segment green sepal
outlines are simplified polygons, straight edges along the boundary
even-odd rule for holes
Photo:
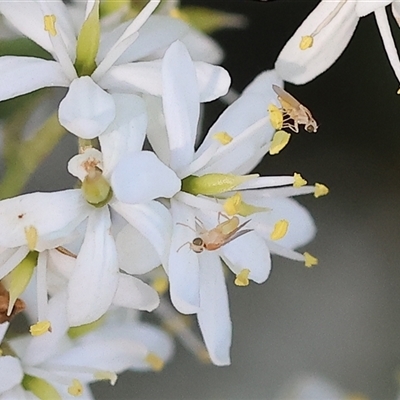
[[[41,400],[62,400],[62,398],[55,388],[50,384],[46,381],[40,378],[32,376],[25,374],[21,384],[27,390],[31,392]]]

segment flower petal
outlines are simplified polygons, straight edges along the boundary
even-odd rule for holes
[[[169,247],[172,228],[171,216],[167,208],[157,201],[152,201],[147,204],[138,204],[132,205],[114,201],[111,205],[115,210],[118,213],[129,222],[132,226],[136,228],[139,233],[143,235],[154,248],[163,263],[166,259]],[[140,273],[140,269],[139,271],[134,273]]]
[[[20,361],[16,358],[8,355],[0,357],[0,369],[2,372],[0,375],[0,394],[9,390],[15,386],[22,382],[23,377],[24,373]]]
[[[120,159],[113,172],[111,178],[111,184],[116,198],[122,202],[132,204],[145,203],[159,197],[164,197],[169,198],[176,194],[181,188],[181,182],[174,172],[160,161],[153,152],[146,151],[134,152],[127,154]]]
[[[64,73],[59,63],[32,57],[4,56],[0,58],[0,101],[16,97],[20,95],[25,94],[44,87],[68,87],[70,82]]]
[[[122,307],[135,309],[139,310],[152,311],[159,306],[160,300],[157,292],[151,287],[139,279],[132,276],[120,273],[119,278],[118,287],[113,300],[113,304]]]
[[[312,47],[305,50],[299,48],[302,37],[310,35],[328,16],[335,8],[338,4],[338,2],[327,0],[322,0],[315,9],[306,19],[286,44],[277,59],[275,67],[279,75],[286,81],[298,84],[302,84],[307,83],[326,70],[335,62],[344,50],[350,40],[357,25],[359,18],[356,13],[355,8],[358,2],[351,1],[347,1],[338,13],[329,24],[322,29],[314,38]]]
[[[89,217],[86,234],[80,251],[78,255],[75,270],[69,281],[68,288],[68,294],[67,309],[68,319],[71,326],[77,326],[95,321],[99,318],[108,310],[117,289],[119,276],[118,273],[118,262],[115,243],[109,231],[111,226],[111,222],[108,207],[104,207],[100,209],[94,209]]]
[[[170,285],[170,293],[172,302],[176,309],[182,313],[189,314],[197,312],[200,304],[200,276],[198,255],[185,245],[188,238],[195,237],[195,233],[191,234],[189,227],[195,228],[195,215],[193,209],[180,202],[171,199],[171,209],[173,221],[173,232],[171,242],[171,247],[168,265],[168,273]],[[185,224],[188,226],[183,226],[178,224]]]
[[[357,0],[355,9],[356,13],[359,17],[363,17],[375,11],[380,8],[384,8],[388,5],[395,2],[392,0],[374,0],[376,1],[370,0],[367,1],[363,0]]]
[[[65,128],[79,137],[87,139],[92,139],[104,132],[115,118],[115,104],[112,96],[103,90],[88,76],[84,76],[73,80],[66,96],[61,102],[59,108],[59,118],[60,122]]]
[[[209,252],[203,252],[200,257],[200,277],[201,281],[200,292],[200,310],[197,314],[199,325],[208,351],[212,362],[216,365],[222,366],[230,364],[230,351],[232,336],[232,324],[229,313],[229,303],[227,290],[221,262],[217,254]]]

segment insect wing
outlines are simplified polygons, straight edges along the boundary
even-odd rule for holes
[[[283,89],[276,85],[272,85],[273,89],[275,92],[283,102],[287,104],[290,107],[288,107],[283,104],[281,105],[285,108],[289,108],[287,109],[294,108],[299,108],[302,104],[290,94]]]
[[[249,232],[253,231],[253,229],[249,229],[241,230],[245,225],[251,221],[252,220],[247,220],[242,224],[240,225],[227,236],[223,244],[226,244]]]

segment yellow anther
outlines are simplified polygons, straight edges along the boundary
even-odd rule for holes
[[[315,189],[314,196],[316,198],[326,195],[330,192],[329,191],[328,187],[323,184],[316,183],[315,185]]]
[[[213,135],[213,139],[217,140],[218,141],[223,145],[226,145],[230,143],[233,139],[227,132],[219,132]]]
[[[288,143],[290,139],[291,135],[288,133],[282,130],[278,130],[274,135],[272,140],[270,144],[269,153],[271,155],[275,155],[279,153]]]
[[[269,116],[271,124],[275,130],[279,130],[282,128],[283,124],[283,114],[281,110],[275,105],[273,104],[268,105]]]
[[[207,350],[205,348],[200,350],[196,353],[196,354],[198,358],[202,363],[209,364],[211,363],[211,359],[209,354]]]
[[[168,279],[165,277],[158,277],[154,279],[151,286],[156,290],[159,295],[163,295],[168,289]]]
[[[83,394],[83,386],[79,380],[73,378],[72,383],[68,388],[68,393],[72,396],[77,397]]]
[[[35,324],[31,325],[29,330],[32,336],[40,336],[48,332],[51,332],[52,330],[50,321],[46,320],[44,321],[40,321]]]
[[[312,267],[318,264],[318,259],[311,255],[310,253],[306,252],[302,254],[303,255],[305,259],[305,266],[308,267]]]
[[[293,185],[295,188],[299,188],[306,185],[307,183],[307,181],[298,173],[294,173],[294,181]]]
[[[396,93],[399,95],[400,95],[400,88],[399,88]]]
[[[310,36],[303,36],[299,45],[299,46],[301,50],[305,50],[312,47],[313,45],[313,41],[314,41],[313,37],[309,35]]]
[[[286,234],[288,230],[289,224],[290,223],[286,220],[280,220],[275,224],[274,229],[270,236],[271,240],[278,240],[283,238]]]
[[[98,371],[94,373],[94,378],[97,380],[109,380],[111,385],[114,386],[118,378],[117,374],[115,372],[109,371]]]
[[[56,16],[53,14],[49,15],[45,15],[44,18],[44,30],[48,32],[52,36],[56,36],[57,34],[57,32],[55,26],[56,20]]]
[[[224,204],[223,207],[227,215],[232,216],[236,214],[238,214],[240,206],[242,203],[242,197],[241,195],[238,191],[237,193],[227,199]]]
[[[190,22],[186,15],[180,11],[176,6],[175,8],[171,9],[169,13],[169,15],[170,17],[183,20],[183,21],[188,23]]]
[[[145,362],[149,364],[151,366],[152,370],[157,372],[161,371],[164,367],[164,361],[158,356],[154,353],[150,352],[146,355]]]
[[[243,269],[240,273],[236,275],[236,278],[234,282],[236,286],[243,286],[241,287],[247,286],[249,285],[249,281],[248,277],[250,273],[250,270],[248,269]]]
[[[36,247],[38,238],[38,234],[36,228],[32,226],[28,226],[30,227],[25,227],[24,232],[25,230],[25,236],[29,250],[32,251],[34,251]]]

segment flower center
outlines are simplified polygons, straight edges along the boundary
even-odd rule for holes
[[[93,166],[89,168],[84,168],[87,170],[87,174],[82,183],[82,187],[81,188],[84,196],[87,202],[97,208],[100,208],[106,205],[112,199],[113,193],[111,186],[103,175],[102,171],[96,166]]]

